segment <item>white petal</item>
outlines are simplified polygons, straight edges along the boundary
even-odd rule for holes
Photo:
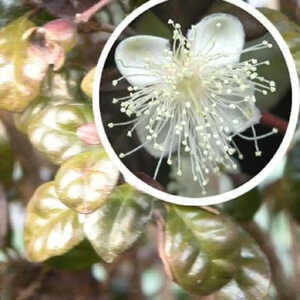
[[[165,147],[168,150],[164,153],[164,157],[168,156],[171,145],[172,140],[170,135],[168,139],[166,142],[166,138],[168,134],[169,128],[169,123],[167,123],[163,129],[162,129],[157,138],[157,142]],[[144,128],[149,124],[149,118],[147,118],[136,127],[136,131],[137,135],[141,142],[141,144],[147,141],[147,135],[149,135],[148,131]],[[160,158],[163,152],[159,150],[154,148],[153,144],[153,140],[152,140],[144,146],[147,152],[148,152],[153,156],[156,158]],[[173,139],[173,144],[172,148],[171,153],[174,153],[177,149],[177,139]]]
[[[240,109],[222,108],[222,111],[220,111],[224,119],[224,124],[222,125],[229,127],[231,133],[236,134],[236,133],[240,133],[244,131],[253,125],[257,124],[259,123],[261,118],[261,114],[259,110],[255,105],[254,103],[246,102],[241,105],[240,103],[239,105]]]
[[[115,61],[118,68],[120,72],[127,80],[131,85],[136,86],[144,86],[152,84],[160,80],[158,77],[145,68],[145,59],[150,59],[153,63],[158,64],[164,64],[167,62],[166,59],[165,51],[170,49],[169,41],[167,39],[151,36],[141,35],[139,36],[131,37],[126,39],[119,44],[115,52]]]
[[[199,52],[210,57],[215,56],[212,62],[213,65],[224,65],[230,63],[238,62],[245,43],[245,34],[243,26],[239,19],[229,14],[221,13],[213,14],[206,17],[188,31],[187,36],[191,43],[191,49],[196,56]]]

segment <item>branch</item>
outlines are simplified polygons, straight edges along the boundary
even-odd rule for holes
[[[288,122],[270,113],[264,112],[263,111],[262,116],[261,123],[265,125],[269,126],[273,128],[277,128],[279,132],[283,134],[283,136],[286,132],[288,127]]]
[[[96,13],[109,4],[115,0],[100,0],[100,1],[82,13],[76,14],[75,19],[75,23],[79,24],[82,23],[87,23]]]
[[[273,282],[276,287],[278,294],[278,299],[283,300],[297,300],[297,293],[287,281],[284,277],[284,271],[281,262],[274,249],[275,248],[268,234],[267,234],[254,222],[250,222],[250,223],[243,225],[244,229],[252,236],[258,244],[268,259],[270,264],[272,279]]]
[[[40,163],[32,145],[26,136],[20,132],[15,128],[13,119],[12,114],[4,111],[0,111],[0,118],[3,122],[8,133],[10,140],[12,151],[16,159],[20,162],[24,176],[23,177],[23,181],[18,184],[18,187],[21,191],[23,195],[25,201],[29,199],[35,190],[42,182],[40,178]]]

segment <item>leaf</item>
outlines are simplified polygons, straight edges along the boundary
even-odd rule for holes
[[[42,95],[49,97],[53,100],[58,97],[58,98],[62,98],[70,100],[71,102],[78,101],[84,102],[83,95],[85,95],[81,92],[80,85],[81,81],[84,76],[84,71],[81,67],[67,66],[58,72],[48,72],[47,81],[46,79],[42,87]]]
[[[136,32],[140,34],[152,35],[159,36],[164,38],[168,38],[168,39],[172,37],[172,31],[168,25],[162,22],[155,14],[150,11],[147,11],[139,18],[134,22],[133,26]]]
[[[88,241],[84,240],[79,244],[63,255],[50,258],[45,263],[54,269],[73,270],[80,270],[88,268],[92,265],[101,261],[100,257],[96,253]]]
[[[299,75],[300,73],[300,32],[294,32],[293,31],[285,33],[282,35],[285,41],[288,45],[290,50],[293,55],[296,65],[298,73]]]
[[[237,267],[236,263],[240,252],[240,247],[239,232],[236,225],[226,218],[222,216],[213,215],[199,208],[170,205],[168,207],[165,228],[160,247],[160,254],[167,270],[168,270],[174,281],[190,293],[203,296],[208,295],[218,290],[231,281],[236,271]]]
[[[242,240],[241,256],[237,262],[237,265],[239,269],[235,275],[233,280],[228,283],[227,285],[217,292],[214,298],[216,300],[228,300],[237,299],[241,300],[264,299],[268,294],[270,287],[270,273],[268,261],[257,245],[245,232],[241,232]]]
[[[33,102],[31,102],[23,112],[14,114],[14,120],[16,128],[25,134],[27,134],[28,127],[30,123],[34,121],[42,112],[50,106],[66,103],[68,102],[68,100],[64,98],[54,98],[50,99],[49,97],[42,96],[38,96]]]
[[[93,84],[95,76],[96,68],[94,67],[87,73],[83,80],[81,84],[81,88],[84,93],[89,97],[92,98],[93,92]]]
[[[300,51],[299,51],[295,53],[294,56],[295,61],[297,69],[298,75],[299,77],[300,71]]]
[[[7,186],[11,184],[13,179],[12,177],[13,175],[14,162],[14,158],[11,147],[8,135],[4,126],[0,120],[0,184]]]
[[[147,2],[149,0],[129,0],[129,4],[130,8],[131,11],[135,9],[139,6]]]
[[[300,32],[290,31],[286,33],[285,33],[282,35],[289,47],[289,48],[292,53],[293,54],[299,51],[300,51]]]
[[[55,184],[57,193],[60,199],[64,204],[82,214],[91,213],[100,207],[106,200],[117,183],[119,175],[118,169],[115,168],[103,149],[81,153],[73,157],[64,163],[59,170],[55,178]]]
[[[31,122],[28,127],[28,135],[33,145],[55,164],[60,164],[75,155],[92,149],[92,147],[98,147],[88,145],[81,141],[75,131],[82,125],[86,123],[92,122],[93,118],[91,106],[87,104],[75,103],[70,103],[68,104],[60,104],[55,106],[51,106],[41,112],[38,117]]]
[[[297,68],[297,70],[300,70],[300,62],[299,64],[300,58],[300,42],[299,44],[300,38],[300,26],[287,17],[287,16],[276,10],[269,9],[265,8],[262,8],[261,11],[277,28],[280,32],[288,45],[293,55],[296,62]],[[300,74],[300,71],[297,72]]]
[[[279,11],[267,8],[259,8],[259,11],[263,13],[276,27],[280,32],[282,34],[289,32],[299,32],[300,30],[300,26],[299,26],[285,15]]]
[[[48,67],[48,64],[42,60],[39,56],[33,55],[34,48],[27,40],[23,38],[23,34],[30,28],[31,28],[35,25],[25,17],[21,17],[3,28],[0,33],[0,41],[1,45],[0,52],[0,100],[0,109],[16,112],[23,111],[30,102],[39,94],[41,82],[45,75]]]
[[[28,204],[27,211],[24,234],[25,247],[28,259],[34,262],[40,262],[54,256],[61,255],[67,252],[82,241],[84,237],[82,227],[77,213],[67,207],[59,200],[55,190],[54,182],[49,182],[39,187],[36,191]]]
[[[149,221],[151,216],[153,199],[135,189],[127,184],[124,184],[114,189],[114,190],[107,200],[96,212],[85,216],[84,231],[86,236],[93,246],[95,250],[103,260],[109,263],[113,262],[119,255],[131,247],[141,235],[144,230],[145,226]]]
[[[230,201],[226,202],[222,205],[224,211],[237,221],[240,222],[246,222],[251,221],[254,216],[260,207],[261,203],[261,196],[259,191],[256,187],[250,191],[237,198]]]

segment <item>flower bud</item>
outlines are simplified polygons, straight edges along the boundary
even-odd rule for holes
[[[51,21],[46,24],[41,28],[45,31],[45,35],[46,39],[52,41],[56,42],[62,46],[65,50],[65,51],[69,51],[75,45],[76,41],[76,28],[74,24],[71,20],[65,19],[58,19]]]
[[[88,123],[81,126],[77,129],[77,136],[84,142],[89,145],[96,145],[100,144],[100,140],[94,123]]]

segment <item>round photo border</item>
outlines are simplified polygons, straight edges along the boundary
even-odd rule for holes
[[[102,74],[107,58],[115,42],[128,25],[145,12],[155,6],[171,0],[150,0],[137,8],[126,17],[117,27],[108,40],[101,53],[97,66],[95,79],[93,87],[93,110],[97,130],[101,138],[101,142],[109,157],[122,174],[126,182],[137,189],[154,197],[170,203],[187,206],[203,206],[219,204],[236,198],[248,192],[262,182],[272,171],[279,160],[283,158],[292,140],[297,124],[300,105],[300,89],[296,66],[292,55],[282,36],[273,24],[259,11],[242,0],[222,0],[236,6],[244,10],[261,22],[270,33],[277,43],[283,55],[288,68],[292,90],[292,104],[288,128],[281,144],[273,157],[263,169],[255,176],[247,182],[240,186],[230,191],[218,195],[193,198],[173,195],[159,190],[150,186],[133,174],[122,162],[115,152],[108,139],[103,125],[100,110],[100,97],[99,92]]]

